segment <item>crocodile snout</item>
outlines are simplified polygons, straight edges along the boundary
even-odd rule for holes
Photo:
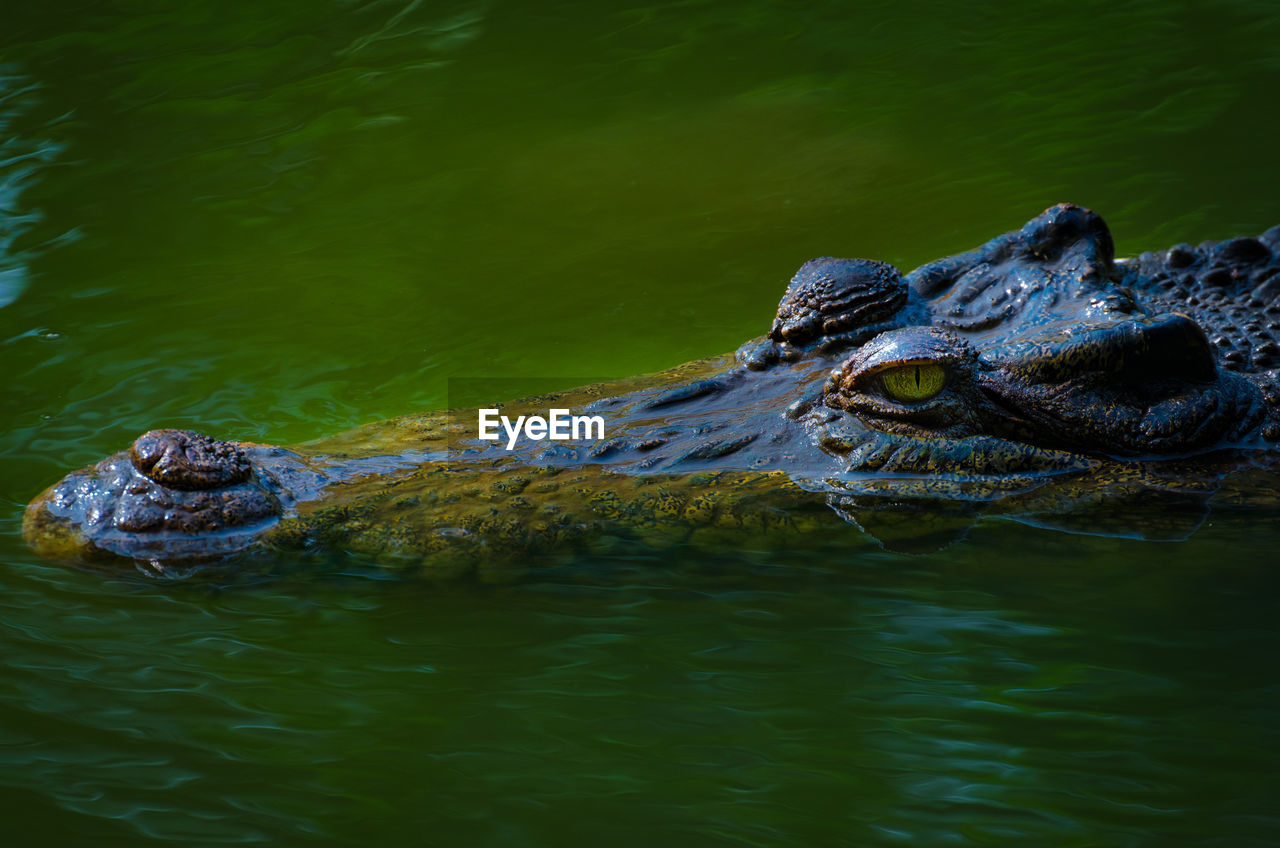
[[[160,428],[141,435],[128,450],[116,454],[87,469],[70,474],[31,502],[24,520],[24,532],[32,546],[58,558],[88,559],[102,553],[141,559],[176,559],[216,557],[244,547],[281,517],[290,494],[279,475],[287,470],[291,454],[277,449],[218,440],[193,431]]]

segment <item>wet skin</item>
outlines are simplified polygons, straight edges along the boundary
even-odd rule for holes
[[[347,550],[444,570],[494,567],[625,538],[653,545],[759,546],[851,521],[890,539],[965,524],[988,507],[1041,520],[1127,499],[1147,502],[1164,516],[1181,496],[1202,502],[1226,473],[1270,471],[1280,426],[1280,226],[1262,235],[1114,260],[1111,236],[1099,215],[1065,203],[976,249],[923,266],[905,276],[883,262],[825,258],[805,263],[788,286],[768,335],[744,345],[734,357],[712,358],[656,375],[505,405],[506,416],[558,407],[605,417],[605,439],[591,442],[521,441],[514,450],[477,439],[475,411],[406,417],[291,449],[220,441],[186,431],[151,430],[126,451],[67,477],[34,499],[23,521],[28,543],[46,556],[75,561],[138,562],[152,571],[276,549]]]

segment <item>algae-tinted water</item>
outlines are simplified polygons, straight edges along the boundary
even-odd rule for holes
[[[354,841],[433,844],[922,845],[1269,845],[1280,841],[1274,761],[1279,718],[1274,515],[1215,517],[1188,541],[1157,543],[1068,534],[991,520],[937,554],[904,557],[853,536],[785,551],[650,556],[621,546],[502,585],[379,579],[376,564],[335,560],[253,586],[111,580],[34,561],[16,535],[22,505],[39,489],[156,425],[193,426],[223,437],[294,443],[391,415],[445,406],[449,378],[532,380],[633,375],[727,350],[764,330],[786,278],[812,255],[870,256],[908,267],[982,242],[1063,199],[1088,204],[1108,218],[1122,254],[1259,231],[1280,222],[1275,92],[1280,89],[1280,19],[1266,3],[993,4],[589,3],[405,2],[5,4],[0,44],[0,409],[3,682],[0,691],[0,792],[9,840],[46,844]]]

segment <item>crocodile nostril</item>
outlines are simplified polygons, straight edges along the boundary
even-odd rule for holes
[[[233,443],[222,441],[189,430],[163,429],[146,432],[136,440],[130,450],[130,460],[137,471],[153,481],[171,489],[187,491],[219,489],[245,481],[251,476],[251,465],[243,449]]]

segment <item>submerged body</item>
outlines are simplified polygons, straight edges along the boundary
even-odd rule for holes
[[[884,262],[824,258],[806,263],[790,283],[768,335],[743,346],[736,355],[692,363],[658,375],[506,405],[507,417],[563,408],[601,420],[605,437],[565,441],[481,440],[477,410],[406,417],[292,449],[224,442],[186,431],[151,431],[126,451],[68,477],[34,499],[23,528],[30,545],[53,558],[139,561],[153,567],[214,560],[251,550],[336,548],[461,569],[628,536],[651,544],[757,545],[849,521],[889,538],[920,537],[925,517],[930,529],[960,527],[991,506],[1032,520],[1065,522],[1096,504],[1139,501],[1170,517],[1180,503],[1201,504],[1226,473],[1270,469],[1280,431],[1280,231],[1115,261],[1107,226],[1090,210],[1063,204],[972,251],[925,265],[904,277]]]

